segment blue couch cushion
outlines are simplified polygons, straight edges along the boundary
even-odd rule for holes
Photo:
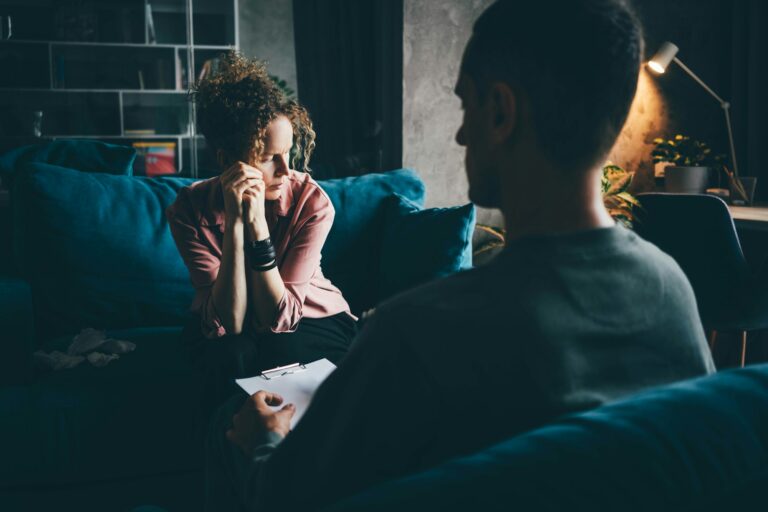
[[[320,185],[330,197],[336,212],[334,224],[323,250],[323,271],[341,290],[354,312],[359,313],[376,305],[381,298],[378,273],[382,238],[385,226],[386,200],[397,193],[418,205],[423,204],[425,190],[422,182],[413,170],[403,169],[384,173],[370,174],[356,177],[318,181]]]
[[[85,172],[102,173],[121,175],[132,175],[136,152],[133,148],[90,140],[58,140],[38,145],[29,145],[14,149],[0,156],[0,176],[8,176],[23,168],[27,163],[42,163],[75,169]]]
[[[376,487],[331,508],[335,512],[358,510],[374,511],[395,510],[486,511],[519,510],[637,510],[758,510],[752,500],[760,496],[760,510],[765,506],[763,492],[768,482],[768,365],[760,365],[659,388],[592,411],[567,417],[553,424],[501,443],[476,454],[449,462],[437,468]]]
[[[86,173],[47,164],[28,164],[27,172],[20,173],[14,187],[14,243],[18,263],[32,284],[37,334],[46,339],[53,335],[74,333],[85,327],[111,328],[183,324],[192,296],[192,289],[187,272],[168,229],[164,211],[174,200],[179,189],[193,181],[180,178],[147,178]]]
[[[388,297],[412,287],[434,279],[446,276],[472,266],[472,237],[475,221],[475,209],[472,203],[457,207],[420,209],[418,205],[401,196],[397,195],[388,200],[384,235],[382,240],[380,277],[381,281],[381,293],[383,297]]]
[[[0,180],[5,188],[11,189],[13,180],[18,172],[23,172],[30,163],[41,163],[61,166],[88,172],[124,175],[132,175],[136,152],[133,148],[89,140],[59,140],[40,144],[29,145],[13,149],[0,155]],[[2,244],[0,248],[0,267],[8,272],[18,272],[13,259],[11,244]],[[0,204],[0,239],[10,240],[12,221],[11,215],[4,211]]]

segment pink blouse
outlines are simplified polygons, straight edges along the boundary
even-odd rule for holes
[[[290,170],[281,196],[277,201],[266,201],[266,219],[277,256],[278,269],[285,286],[285,292],[278,305],[278,313],[269,330],[276,333],[294,332],[301,318],[324,318],[344,312],[355,318],[341,293],[322,273],[320,266],[322,248],[333,223],[335,212],[329,197],[308,174]],[[202,331],[207,338],[217,338],[227,334],[211,299],[212,287],[217,277],[221,259],[225,226],[224,201],[219,177],[192,184],[180,191],[176,200],[166,211],[171,231],[181,255],[189,271],[191,280],[196,292],[191,309],[201,317]]]

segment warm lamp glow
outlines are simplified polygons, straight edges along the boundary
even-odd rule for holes
[[[648,62],[648,67],[654,72],[659,74],[663,74],[666,70],[664,66],[663,66],[659,63],[653,60],[652,60]]]
[[[650,180],[653,175],[653,165],[650,160],[649,156],[654,149],[653,139],[669,130],[669,122],[665,100],[660,90],[658,82],[652,75],[651,69],[642,69],[639,75],[636,95],[624,126],[608,159],[627,169],[641,169],[642,177],[638,176],[638,180]]]

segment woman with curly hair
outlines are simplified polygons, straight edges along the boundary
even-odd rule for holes
[[[262,370],[295,362],[309,362],[324,357],[336,362],[345,354],[356,331],[356,320],[339,290],[324,276],[320,268],[321,250],[334,220],[334,209],[328,197],[306,171],[316,138],[306,109],[286,97],[268,75],[264,64],[232,51],[222,58],[218,72],[199,81],[192,92],[199,128],[216,155],[222,174],[183,189],[167,212],[170,228],[196,291],[192,307],[196,319],[185,331],[185,337],[191,338],[206,372],[204,380],[209,398],[224,399],[235,377],[251,376]],[[301,160],[301,172],[290,168]]]

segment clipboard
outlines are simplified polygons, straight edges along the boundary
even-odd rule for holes
[[[256,376],[248,378],[236,379],[236,383],[250,395],[260,390],[268,391],[282,396],[284,400],[282,405],[272,408],[277,410],[289,403],[293,403],[296,407],[296,412],[291,420],[291,428],[294,428],[305,412],[315,392],[322,382],[335,370],[336,366],[326,359],[321,359],[311,363],[305,364],[296,363],[267,370]]]

